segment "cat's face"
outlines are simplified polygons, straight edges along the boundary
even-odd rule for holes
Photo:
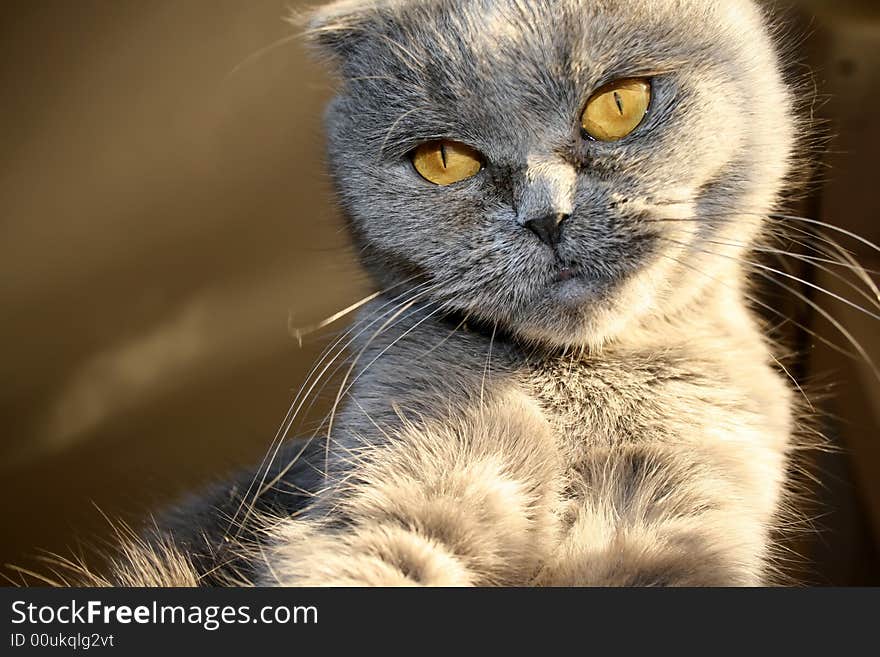
[[[559,345],[600,345],[636,322],[650,321],[693,301],[707,282],[721,279],[738,286],[732,265],[760,228],[760,214],[770,211],[786,174],[793,136],[790,101],[758,12],[749,0],[390,0],[374,2],[343,0],[318,11],[312,23],[314,39],[337,60],[344,82],[328,113],[331,165],[341,201],[368,266],[386,286],[416,275],[431,282],[429,297],[527,338]],[[593,98],[620,81],[634,81],[641,96],[610,96],[622,114],[635,106],[639,114],[610,137],[583,114]],[[431,175],[430,166],[444,174],[441,155],[459,158],[446,176]],[[435,144],[439,140],[447,140],[440,155]]]

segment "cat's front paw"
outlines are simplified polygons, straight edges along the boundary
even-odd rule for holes
[[[536,410],[513,399],[449,421],[417,425],[408,423],[386,443],[361,453],[352,475],[317,503],[313,520],[292,520],[285,523],[266,562],[267,581],[285,584],[482,586],[526,584],[534,575],[555,543],[558,526],[555,508],[559,478],[552,435]]]
[[[349,531],[327,530],[305,521],[292,521],[281,533],[275,548],[266,555],[264,573],[260,584],[276,586],[342,586],[397,587],[420,586],[470,586],[475,584],[473,573],[469,571],[443,546],[403,527],[353,527]]]

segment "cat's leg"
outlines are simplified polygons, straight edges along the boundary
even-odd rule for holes
[[[361,585],[374,586],[427,585],[448,586],[525,584],[532,579],[556,543],[559,468],[553,436],[539,412],[523,400],[510,400],[443,423],[409,424],[378,446],[365,448],[351,466],[348,479],[317,505],[323,516],[284,522],[276,532],[272,546],[265,553],[264,585]]]
[[[704,447],[681,444],[638,444],[594,450],[578,465],[563,513],[566,530],[556,551],[534,583],[541,585],[574,586],[751,586],[766,583],[770,529],[779,501],[785,456],[772,450],[750,449],[748,445],[729,443]]]

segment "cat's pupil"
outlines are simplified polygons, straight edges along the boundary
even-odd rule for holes
[[[619,92],[615,91],[614,94],[614,99],[620,114],[622,116],[624,115],[623,102]]]
[[[446,146],[445,144],[441,144],[440,149],[440,153],[442,161],[444,168],[448,168],[447,161],[447,157]]]

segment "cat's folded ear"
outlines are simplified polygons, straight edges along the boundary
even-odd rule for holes
[[[322,54],[340,63],[345,61],[369,35],[371,30],[379,26],[387,17],[387,12],[395,4],[395,0],[336,0],[291,16],[291,22],[303,28],[306,39]]]

